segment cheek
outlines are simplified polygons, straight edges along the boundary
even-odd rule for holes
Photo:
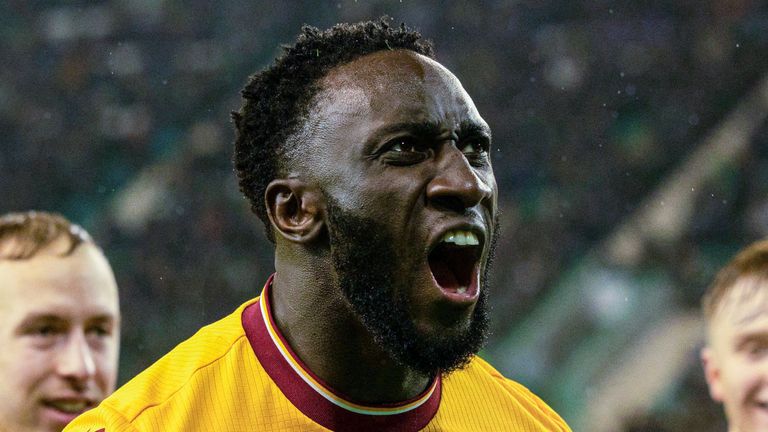
[[[110,346],[105,348],[104,350],[94,355],[94,359],[96,370],[96,379],[101,390],[110,393],[114,390],[117,377],[118,351],[116,344],[110,344]]]
[[[53,354],[48,350],[40,350],[22,346],[18,344],[12,344],[6,347],[0,357],[0,386],[3,392],[9,392],[15,394],[20,393],[24,395],[31,393],[38,386],[48,377],[53,375]]]
[[[399,185],[400,181],[364,190],[356,194],[356,206],[352,205],[353,211],[359,211],[362,216],[374,219],[387,225],[400,226],[407,226],[411,221],[417,206],[422,200],[422,195],[417,191],[415,186],[411,184]]]
[[[755,391],[759,386],[764,385],[765,378],[761,372],[765,365],[761,367],[759,364],[743,362],[730,365],[728,369],[723,371],[722,379],[727,390],[731,398],[742,399],[746,396]]]

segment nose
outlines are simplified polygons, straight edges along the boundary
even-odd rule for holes
[[[81,382],[93,376],[96,370],[94,358],[91,348],[88,343],[84,331],[79,331],[75,330],[67,339],[65,345],[59,355],[57,365],[57,373],[63,377],[77,382]]]
[[[444,210],[460,213],[479,204],[483,201],[493,197],[492,174],[489,179],[481,178],[462,152],[454,146],[446,146],[442,159],[438,165],[438,172],[426,187],[427,200],[430,204]]]

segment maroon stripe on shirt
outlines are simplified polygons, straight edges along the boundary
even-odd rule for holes
[[[341,432],[367,430],[399,432],[404,431],[417,431],[426,427],[438,410],[441,396],[441,380],[439,375],[435,378],[437,382],[433,393],[423,404],[409,411],[397,414],[377,415],[367,415],[350,411],[331,402],[316,391],[300,377],[283,356],[269,335],[258,300],[247,307],[242,314],[242,324],[253,351],[266,372],[292,404],[308,417],[322,426],[332,430]],[[277,328],[272,327],[292,357],[319,383],[330,390],[329,386],[311,372],[294,353]],[[405,402],[393,404],[367,405],[372,408],[397,408],[408,404],[423,397],[424,393]],[[266,283],[262,294],[265,298],[268,313],[272,323],[269,291],[274,275]],[[337,393],[333,392],[338,398],[348,400]],[[431,383],[426,392],[432,387]]]

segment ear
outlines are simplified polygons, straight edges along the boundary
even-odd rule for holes
[[[321,234],[323,223],[321,197],[320,193],[310,188],[302,181],[298,179],[278,179],[272,181],[267,187],[265,193],[265,199],[269,219],[277,234],[293,242],[300,243],[308,243],[313,241]]]
[[[721,379],[721,371],[717,359],[712,350],[708,345],[701,350],[700,356],[702,363],[706,380],[708,385],[710,395],[712,399],[718,402],[723,402],[723,391]]]

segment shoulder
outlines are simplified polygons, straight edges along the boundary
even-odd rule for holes
[[[546,406],[546,404],[526,387],[519,383],[505,377],[485,360],[479,357],[475,357],[471,363],[469,368],[474,368],[481,374],[486,374],[491,380],[504,388],[511,394],[528,398]]]
[[[477,405],[484,415],[502,417],[509,415],[516,421],[535,426],[532,430],[553,431],[571,431],[566,423],[549,405],[523,385],[505,377],[485,360],[475,357],[466,368],[457,371],[445,378],[444,383],[444,395],[446,404],[456,403],[456,400],[466,400],[483,401]]]
[[[77,418],[66,431],[96,430],[106,426],[108,431],[133,431],[141,417],[151,417],[156,414],[167,414],[169,407],[188,404],[194,399],[189,396],[200,391],[200,387],[204,387],[206,392],[215,391],[216,386],[227,385],[225,371],[231,371],[234,365],[240,362],[252,352],[242,326],[241,316],[245,308],[257,301],[253,298],[223,319],[202,328],[194,335],[180,344],[148,368],[122,386],[96,408]]]

